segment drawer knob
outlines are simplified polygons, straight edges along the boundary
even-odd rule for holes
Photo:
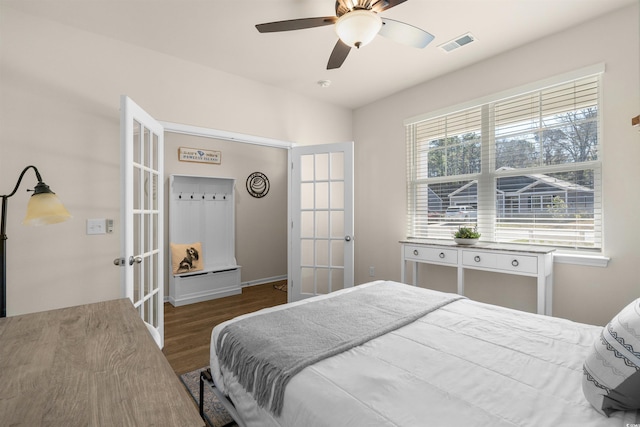
[[[445,258],[445,255],[442,251],[439,255],[439,256],[441,259]]]
[[[419,252],[416,248],[413,252],[413,253],[416,257],[419,253]]]
[[[475,263],[476,262],[480,262],[481,260],[480,256],[476,255],[474,258]]]
[[[516,259],[515,259],[511,262],[512,266],[517,267],[518,267],[519,263],[520,262]]]

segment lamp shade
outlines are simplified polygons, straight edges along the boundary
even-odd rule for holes
[[[26,216],[23,221],[23,225],[28,225],[35,226],[53,224],[65,221],[71,218],[71,214],[67,210],[54,192],[45,192],[43,193],[37,193],[31,196],[28,203]]]
[[[344,44],[358,48],[367,44],[373,40],[380,30],[382,26],[382,20],[376,13],[368,10],[354,10],[341,16],[338,20],[335,25],[336,32]]]

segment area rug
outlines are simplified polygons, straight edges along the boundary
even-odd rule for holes
[[[238,426],[234,423],[232,418],[210,388],[205,385],[204,390],[204,412],[205,418],[209,426],[214,427],[229,427]],[[197,405],[199,404],[199,380],[200,372],[208,368],[204,367],[181,375],[180,378]]]

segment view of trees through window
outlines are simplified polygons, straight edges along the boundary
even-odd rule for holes
[[[407,125],[409,160],[408,192],[409,230],[411,237],[447,238],[461,225],[477,227],[490,241],[547,245],[580,249],[600,249],[600,181],[598,91],[598,77],[591,77],[501,101],[486,104],[452,114]]]

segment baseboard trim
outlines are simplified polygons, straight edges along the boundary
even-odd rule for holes
[[[244,282],[241,282],[241,288],[253,286],[260,285],[276,281],[287,280],[287,275],[280,276],[275,276],[267,278],[258,279]],[[169,295],[164,295],[164,303],[171,303]]]
[[[284,280],[287,280],[287,275],[284,275],[280,276],[275,276],[267,278],[258,279],[250,281],[243,282],[241,283],[241,287],[246,287],[260,285],[272,282]]]

